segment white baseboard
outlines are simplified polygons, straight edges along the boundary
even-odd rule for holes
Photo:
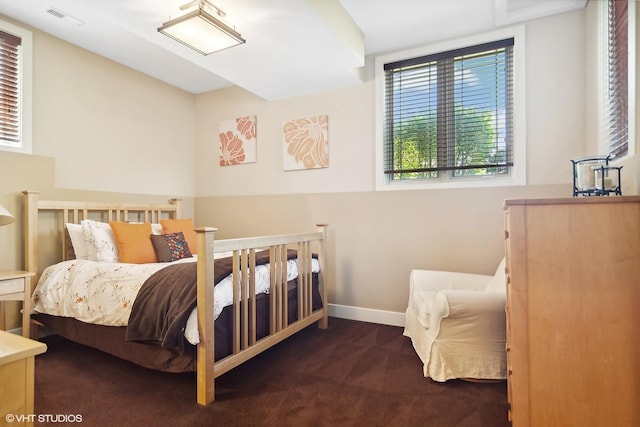
[[[351,306],[347,306],[334,304],[328,304],[328,316],[333,317],[387,325],[404,327],[405,323],[405,313],[387,311],[370,309]]]

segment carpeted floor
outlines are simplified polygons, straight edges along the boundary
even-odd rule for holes
[[[73,421],[72,415],[80,416],[82,422],[68,425],[99,426],[375,426],[495,427],[508,426],[507,415],[506,383],[434,382],[422,376],[422,366],[408,338],[402,336],[402,328],[331,318],[330,327],[325,331],[310,327],[216,380],[216,401],[207,407],[196,405],[195,374],[169,374],[146,369],[52,335],[43,339],[49,347],[46,353],[36,357],[36,375],[35,414],[61,414]],[[59,426],[66,423],[48,423]]]

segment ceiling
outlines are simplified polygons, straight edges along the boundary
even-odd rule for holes
[[[62,39],[192,93],[200,93],[236,85],[267,100],[281,99],[359,84],[365,56],[412,47],[584,7],[588,0],[394,0],[210,0],[213,4],[226,12],[226,21],[247,40],[246,44],[204,56],[157,32],[161,24],[184,13],[180,8],[187,0],[0,0],[0,14]]]

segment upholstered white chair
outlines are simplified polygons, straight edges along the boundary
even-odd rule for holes
[[[465,379],[506,379],[506,318],[505,311],[506,293],[505,260],[498,267],[494,276],[429,270],[413,270],[410,275],[410,293],[405,326],[404,335],[411,338],[412,344],[424,365],[423,371],[425,376],[441,382],[456,378]]]

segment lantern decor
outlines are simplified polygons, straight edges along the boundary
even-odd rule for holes
[[[621,195],[621,172],[622,166],[615,166],[609,165],[610,156],[597,156],[571,160],[573,167],[573,197],[581,196],[607,196],[611,194]]]

